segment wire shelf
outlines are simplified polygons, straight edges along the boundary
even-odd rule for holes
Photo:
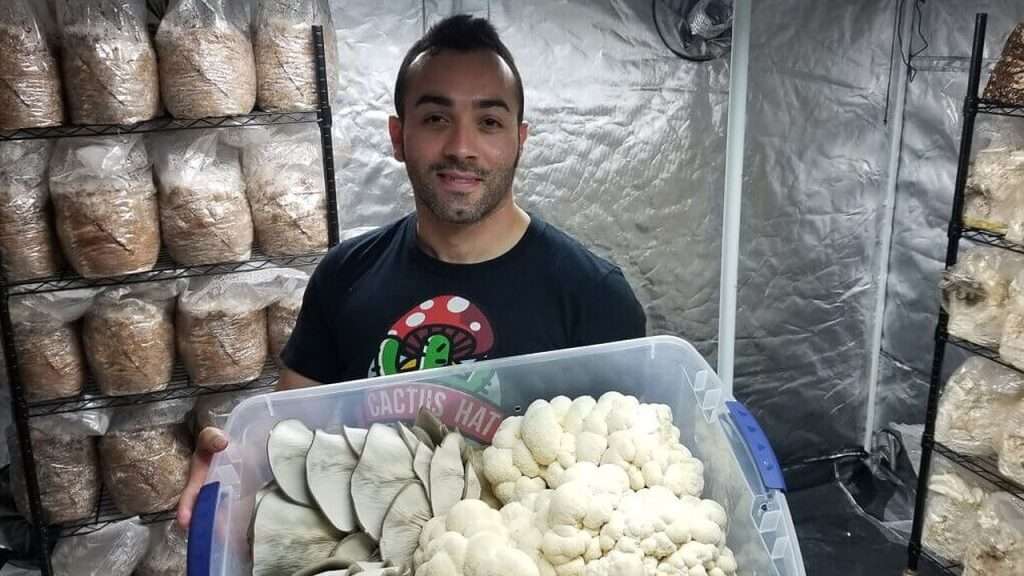
[[[1021,369],[1005,361],[996,350],[967,341],[947,334],[945,337],[946,342],[973,354],[988,359],[1016,372],[1024,374]]]
[[[976,243],[982,244],[1014,252],[1024,254],[1024,246],[1006,239],[1003,235],[989,231],[968,227],[962,228],[961,237]]]
[[[1024,105],[1019,105],[1007,104],[991,100],[983,99],[978,99],[975,103],[975,108],[978,113],[992,115],[1018,117],[1024,118]]]
[[[254,112],[249,114],[206,118],[190,120],[167,117],[126,125],[71,125],[42,128],[29,128],[18,130],[0,131],[0,141],[119,135],[179,130],[221,128],[311,123],[318,123],[321,117],[318,111],[304,112],[274,113]]]
[[[926,558],[933,566],[939,570],[941,574],[955,576],[961,576],[963,571],[961,564],[943,559],[937,555],[932,553],[926,549],[921,549],[922,556]],[[928,572],[924,572],[924,574],[928,574]]]
[[[934,442],[933,447],[935,451],[953,463],[975,475],[999,490],[1006,492],[1024,501],[1024,487],[1002,476],[999,471],[997,462],[994,457],[984,457],[964,455],[953,450],[939,442]]]
[[[279,377],[279,371],[272,359],[268,359],[259,377],[242,383],[213,386],[193,386],[184,368],[180,363],[175,367],[171,383],[163,390],[132,395],[112,396],[102,394],[93,378],[88,381],[82,394],[72,397],[28,403],[28,414],[30,418],[66,413],[117,407],[138,405],[197,397],[211,394],[268,388],[274,385]]]
[[[11,296],[93,287],[141,283],[199,276],[218,275],[252,271],[269,268],[293,266],[306,266],[318,264],[326,252],[293,256],[270,257],[254,250],[251,258],[245,261],[193,266],[178,266],[163,250],[152,270],[119,276],[95,278],[85,278],[72,272],[67,272],[55,277],[34,279],[7,284],[7,293]]]
[[[176,515],[176,511],[172,509],[149,514],[138,515],[132,514],[126,514],[118,510],[105,487],[101,487],[100,498],[95,511],[91,516],[87,518],[51,526],[49,528],[57,538],[66,538],[74,536],[83,536],[100,530],[117,522],[138,516],[141,524],[149,524],[158,523],[174,519]]]

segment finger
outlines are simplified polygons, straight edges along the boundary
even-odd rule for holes
[[[220,429],[213,427],[205,427],[200,433],[197,440],[197,452],[201,452],[214,453],[219,452],[225,449],[228,443],[227,438]]]
[[[179,499],[176,516],[179,524],[182,528],[186,528],[190,525],[193,509],[200,490],[205,482],[214,453],[224,450],[227,445],[227,438],[219,429],[212,427],[206,427],[201,431],[197,440],[197,447],[192,457],[188,482]]]
[[[210,461],[212,460],[212,453],[205,451],[198,451],[192,455],[188,481],[179,499],[177,510],[177,519],[182,528],[188,528],[191,520],[192,512],[196,500],[208,473]]]

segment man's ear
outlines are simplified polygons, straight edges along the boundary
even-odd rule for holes
[[[524,145],[527,139],[529,130],[529,125],[525,122],[521,122],[519,125],[519,144],[520,148]]]
[[[389,132],[393,150],[393,155],[395,159],[401,162],[405,161],[403,137],[403,127],[402,120],[396,116],[389,116]]]

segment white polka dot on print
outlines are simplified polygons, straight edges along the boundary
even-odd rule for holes
[[[406,324],[410,327],[416,327],[420,325],[425,321],[426,317],[424,313],[418,312],[409,316],[406,320]]]
[[[395,330],[389,330],[387,334],[390,336],[394,336],[398,335],[398,332]]]
[[[433,300],[427,300],[420,305],[419,308],[423,310],[429,310],[433,308],[435,303]]]
[[[478,322],[472,322],[470,325],[470,329],[475,332],[479,331],[481,328],[481,324]]]
[[[468,309],[470,305],[469,301],[463,298],[459,297],[454,297],[448,302],[447,307],[448,310],[453,313],[459,313],[463,312]]]

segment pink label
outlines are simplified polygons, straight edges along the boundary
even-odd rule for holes
[[[413,420],[421,406],[427,408],[451,429],[458,429],[463,435],[488,444],[504,417],[499,408],[491,403],[464,392],[447,387],[429,384],[417,383],[376,388],[365,393],[362,409],[363,426],[367,427],[374,422],[387,422],[399,420]]]

